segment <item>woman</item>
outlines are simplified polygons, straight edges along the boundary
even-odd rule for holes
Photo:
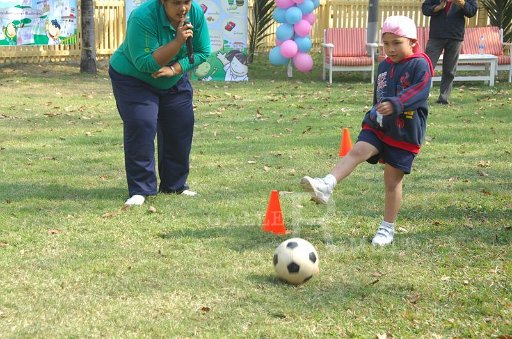
[[[118,110],[123,122],[125,165],[129,195],[126,205],[143,205],[146,196],[157,194],[157,180],[155,166],[155,135],[158,139],[158,172],[160,179],[159,192],[195,195],[189,188],[186,181],[189,173],[189,159],[192,141],[194,120],[193,103],[193,90],[186,72],[208,59],[211,49],[208,28],[201,6],[191,0],[149,0],[132,11],[127,24],[126,39],[115,52],[110,61],[109,73]],[[191,51],[187,53],[187,39],[191,39]]]

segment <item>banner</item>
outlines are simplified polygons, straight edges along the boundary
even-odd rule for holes
[[[76,0],[0,0],[0,46],[39,45],[75,44],[77,41],[77,23],[76,19],[77,7]]]
[[[248,75],[247,48],[248,24],[248,0],[197,0],[203,9],[209,28],[211,42],[212,52],[211,56],[205,62],[194,69],[192,73],[193,78],[204,81],[218,80],[223,81],[248,81]]]
[[[223,81],[248,81],[248,75],[247,48],[248,24],[248,0],[194,0],[201,6],[208,24],[211,42],[212,52],[211,56],[202,64],[192,70],[192,78],[197,80],[208,81],[214,80]],[[128,18],[132,10],[146,0],[126,0],[126,18]]]

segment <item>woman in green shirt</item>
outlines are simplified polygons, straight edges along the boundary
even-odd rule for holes
[[[125,166],[129,195],[126,205],[142,205],[147,195],[157,195],[157,180],[155,166],[155,135],[158,140],[158,172],[160,179],[159,192],[195,195],[189,188],[186,181],[189,173],[189,160],[192,141],[194,120],[193,103],[193,91],[187,72],[207,59],[211,51],[209,32],[202,8],[191,0],[149,0],[132,11],[127,24],[126,39],[114,53],[110,61],[109,73],[118,110],[123,122]],[[191,39],[192,55],[187,54],[187,39]]]

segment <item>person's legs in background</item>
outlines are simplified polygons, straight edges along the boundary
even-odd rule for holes
[[[431,61],[434,68],[439,60],[440,57],[443,52],[444,47],[446,42],[446,39],[432,39],[432,38],[428,40],[425,50],[425,54],[427,54]]]
[[[460,50],[462,45],[462,41],[452,40],[447,40],[444,49],[442,75],[440,87],[440,94],[437,102],[443,104],[448,104],[453,85],[453,81],[455,76],[457,64],[459,58]]]

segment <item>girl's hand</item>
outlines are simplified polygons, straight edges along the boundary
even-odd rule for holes
[[[154,78],[167,77],[171,77],[175,75],[175,73],[172,68],[168,66],[164,66],[157,71],[152,74],[151,76]]]
[[[391,102],[387,101],[385,102],[379,103],[376,108],[376,111],[384,116],[390,115],[394,113],[394,108]]]

